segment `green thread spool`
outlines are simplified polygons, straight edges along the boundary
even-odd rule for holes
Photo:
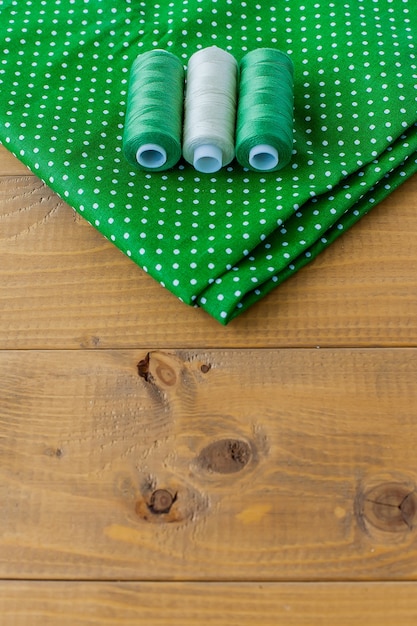
[[[155,49],[138,56],[133,63],[130,74],[125,124],[123,138],[123,152],[128,162],[137,168],[148,171],[161,171],[174,167],[181,157],[181,145],[184,79],[184,71],[182,63],[176,56],[164,50]]]
[[[293,64],[290,58],[279,50],[267,48],[258,48],[246,54],[240,62],[240,78],[236,133],[236,156],[240,165],[249,169],[260,171],[276,171],[287,165],[291,160],[293,141]]]

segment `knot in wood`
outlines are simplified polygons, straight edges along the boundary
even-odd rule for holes
[[[252,455],[251,448],[247,442],[236,439],[223,439],[212,443],[205,447],[201,452],[197,460],[200,466],[207,471],[225,474],[235,473],[240,471],[247,465],[250,460]]]
[[[400,532],[409,531],[413,529],[416,523],[417,517],[417,496],[415,491],[410,489],[410,487],[401,483],[391,482],[387,482],[373,487],[363,494],[361,510],[361,514],[366,522],[371,525],[380,530],[393,533]]]
[[[155,514],[164,514],[169,512],[175,500],[175,496],[172,495],[168,490],[164,489],[159,489],[154,491],[151,495],[150,501],[148,507],[151,512]]]
[[[157,352],[149,352],[137,365],[138,372],[139,376],[149,383],[156,385],[161,382],[163,386],[170,387],[174,386],[177,382],[178,377],[177,374],[176,367],[180,367],[179,363],[170,355]]]
[[[140,377],[145,379],[145,381],[149,382],[150,373],[149,370],[150,353],[148,353],[145,357],[145,358],[139,361],[137,365],[138,373]]]
[[[160,363],[156,366],[155,373],[157,376],[165,385],[170,387],[175,385],[177,381],[177,375],[174,369],[166,363]]]

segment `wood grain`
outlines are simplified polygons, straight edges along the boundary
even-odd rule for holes
[[[0,146],[0,546],[0,626],[146,625],[289,626],[415,625],[417,621],[416,583],[417,579],[417,407],[417,176],[406,183],[306,268],[225,329],[203,312],[186,307],[127,259]]]
[[[0,351],[0,497],[0,576],[4,578],[59,579],[302,581],[309,580],[417,580],[417,429],[417,349],[314,349],[288,350],[140,351]]]
[[[29,175],[29,169],[7,150],[4,146],[0,145],[0,175],[5,176]]]
[[[417,176],[407,182],[307,267],[225,328],[202,311],[184,305],[128,259],[32,175],[22,175],[22,169],[1,149],[0,172],[15,172],[16,176],[0,176],[0,348],[29,349],[128,348],[132,346],[170,348],[326,346],[417,346]]]
[[[340,626],[390,626],[395,623],[404,626],[415,626],[417,619],[417,600],[416,585],[411,583],[379,584],[266,584],[130,583],[36,583],[2,582],[0,586],[0,607],[1,623],[5,626],[65,626],[157,626],[169,624],[173,626],[194,626],[198,624],[222,626],[319,626],[330,624]]]

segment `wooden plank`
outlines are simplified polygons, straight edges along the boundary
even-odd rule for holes
[[[396,583],[368,584],[364,583],[328,584],[261,584],[137,583],[37,583],[2,582],[0,586],[0,613],[3,626],[52,626],[58,623],[62,626],[92,626],[105,624],[109,626],[157,626],[169,624],[173,626],[194,626],[198,624],[222,626],[319,626],[326,624],[341,626],[355,626],[363,624],[370,626],[390,626],[395,623],[404,626],[415,626],[417,619],[417,591],[414,583]]]
[[[160,580],[417,580],[417,426],[417,349],[320,350],[293,349],[289,350],[187,351],[4,351],[0,353],[0,576],[6,578]]]
[[[0,145],[0,176],[9,176],[28,175],[29,171],[20,161],[7,150],[4,146]]]
[[[251,347],[316,346],[417,346],[417,176],[409,181],[310,265],[224,329],[203,311],[184,305],[116,249],[33,176],[0,177],[0,348],[124,348],[132,346],[179,347],[248,347],[248,340]]]

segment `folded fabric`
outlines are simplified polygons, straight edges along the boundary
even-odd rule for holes
[[[358,0],[302,2],[298,0],[260,0],[255,3],[234,0],[198,1],[143,0],[44,0],[40,1],[0,0],[1,45],[0,84],[0,141],[123,252],[183,301],[205,309],[224,325],[302,267],[408,177],[417,171],[416,43],[417,33],[417,2],[413,0]],[[263,173],[245,170],[235,162],[215,174],[200,174],[182,159],[172,170],[148,173],[131,168],[121,150],[130,66],[139,53],[159,47],[175,54],[185,63],[196,50],[214,44],[232,53],[238,61],[250,50],[260,47],[274,47],[288,53],[294,64],[294,149],[291,162],[279,172]]]

